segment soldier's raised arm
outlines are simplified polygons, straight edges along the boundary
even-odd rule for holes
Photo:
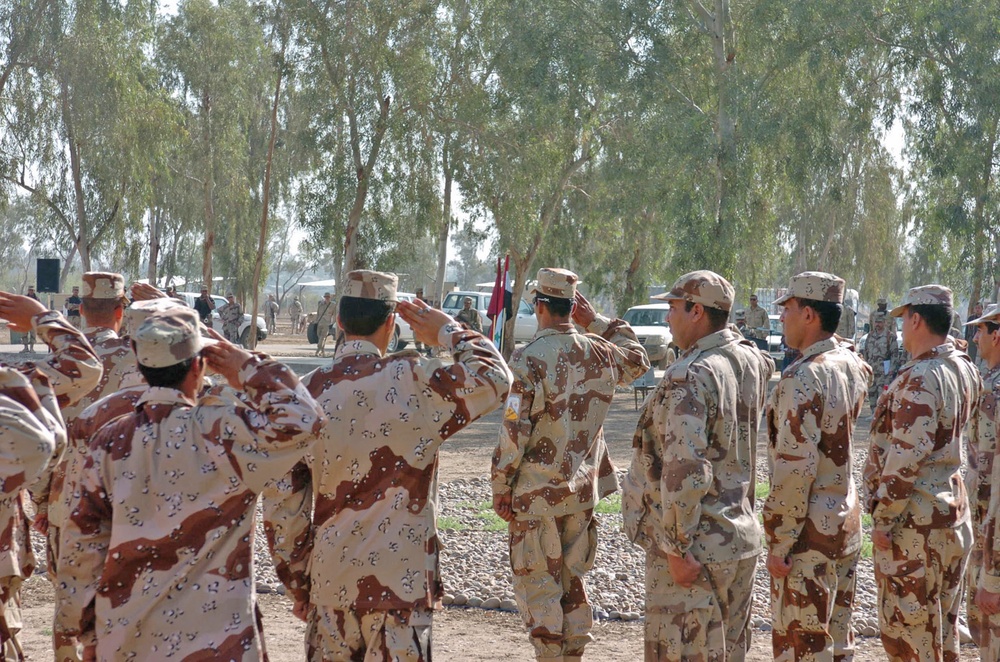
[[[588,332],[600,336],[616,346],[615,359],[619,369],[618,382],[621,386],[629,384],[646,373],[650,367],[648,356],[629,324],[621,319],[609,319],[598,314],[590,303],[578,289],[572,314],[574,322],[583,327]]]

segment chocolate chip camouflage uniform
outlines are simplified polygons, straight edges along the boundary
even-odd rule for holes
[[[864,471],[867,498],[875,529],[890,534],[893,546],[889,552],[874,550],[875,573],[879,596],[879,619],[883,646],[891,660],[958,660],[959,648],[957,624],[963,572],[971,542],[969,503],[961,474],[963,434],[980,394],[980,378],[969,357],[949,340],[908,362],[877,405],[872,422],[870,451]],[[911,289],[902,305],[892,310],[892,316],[900,316],[909,304],[951,304],[951,290],[934,285]]]
[[[240,305],[234,300],[220,307],[218,310],[223,327],[223,331],[226,339],[233,343],[240,343],[239,327],[243,320],[243,311]],[[233,295],[229,294],[227,297]]]
[[[986,617],[974,602],[975,591],[981,585],[994,592],[1000,592],[1000,550],[997,546],[996,513],[1000,504],[991,504],[1000,492],[1000,487],[993,489],[1000,479],[996,458],[1000,409],[1000,365],[987,371],[983,378],[983,386],[974,425],[975,458],[970,454],[970,464],[967,476],[975,540],[968,564],[966,602],[967,615],[971,632],[978,630],[982,660],[1000,660],[1000,616]]]
[[[510,554],[515,598],[539,660],[576,660],[582,656],[585,645],[591,641],[592,611],[585,591],[584,576],[592,567],[597,549],[597,523],[592,512],[598,500],[618,490],[617,481],[604,438],[603,425],[617,385],[630,383],[649,370],[649,359],[630,326],[620,319],[611,320],[598,316],[583,335],[568,321],[565,326],[540,330],[529,344],[515,351],[510,362],[515,378],[493,459],[492,478],[494,496],[510,494],[515,520],[510,523]],[[536,294],[572,300],[575,296],[577,275],[562,269],[540,269],[537,276]]]
[[[438,340],[451,354],[455,363],[422,359],[412,350],[384,356],[372,342],[354,339],[341,344],[330,366],[310,373],[303,380],[329,418],[311,455],[264,493],[265,526],[278,574],[296,602],[313,604],[306,644],[308,660],[430,660],[432,610],[440,605],[439,541],[436,530],[438,449],[442,443],[470,423],[500,406],[510,387],[510,374],[500,354],[487,339],[452,322],[441,329]],[[348,274],[344,296],[395,301],[396,276],[357,270]]]
[[[113,393],[122,389],[145,384],[137,369],[129,337],[121,337],[113,328],[93,326],[85,328],[85,336],[95,351],[103,366],[102,378],[94,388],[74,404],[63,409],[63,416],[68,430],[72,429],[73,424],[80,413],[107,393]],[[58,550],[59,529],[65,522],[67,511],[59,507],[68,464],[71,457],[82,452],[87,440],[75,444],[71,435],[69,444],[62,452],[54,466],[46,488],[37,495],[39,502],[38,512],[47,516],[49,523],[47,534],[47,556],[50,578],[55,579]],[[121,274],[105,272],[88,272],[83,275],[83,299],[107,301],[124,298],[124,279]]]
[[[886,319],[886,314],[875,312],[872,317],[877,321],[879,317],[886,323],[882,333],[876,332],[873,324],[866,340],[862,356],[872,369],[873,373],[873,380],[868,393],[869,403],[873,413],[879,398],[893,380],[898,369],[900,352],[895,330],[895,321],[891,318]],[[890,361],[888,373],[885,369],[884,361]]]
[[[774,659],[779,662],[846,661],[853,657],[854,639],[850,623],[856,582],[855,570],[861,549],[861,512],[858,491],[853,478],[853,432],[872,378],[871,370],[848,344],[833,336],[806,347],[799,359],[785,369],[770,398],[766,413],[771,489],[763,509],[764,526],[770,555],[790,560],[793,569],[786,578],[771,578]],[[844,280],[830,274],[807,271],[792,278],[787,295],[774,303],[781,304],[792,298],[842,303]]]
[[[60,542],[58,623],[74,624],[71,630],[54,633],[64,641],[77,637],[85,645],[96,645],[96,659],[196,659],[261,660],[264,646],[255,615],[252,547],[256,495],[266,483],[285,474],[307,451],[322,422],[321,411],[292,372],[281,364],[255,355],[239,370],[239,380],[255,408],[237,407],[209,397],[194,405],[177,389],[154,387],[140,397],[136,411],[105,426],[90,442],[89,457],[70,505],[70,516]],[[194,309],[180,308],[151,315],[134,333],[139,363],[155,368],[170,366],[198,354],[203,346]]]
[[[750,341],[729,327],[696,340],[668,369],[642,411],[633,441],[634,455],[623,489],[622,509],[626,536],[646,550],[646,588],[645,657],[647,661],[696,660],[742,660],[749,647],[749,623],[755,565],[761,549],[761,533],[754,510],[755,469],[758,427],[774,362]],[[698,271],[681,277],[669,292],[656,298],[690,301],[727,311],[731,308],[734,290],[724,278],[708,271]],[[703,566],[701,574],[689,589],[673,582],[666,556],[685,556],[689,551]]]
[[[2,471],[4,499],[0,503],[0,637],[0,659],[15,660],[24,659],[16,636],[22,627],[20,608],[20,584],[32,574],[36,562],[30,543],[30,522],[24,507],[29,498],[28,487],[41,489],[48,481],[47,468],[51,457],[61,451],[66,443],[66,433],[60,409],[74,403],[94,387],[101,377],[101,363],[82,334],[58,313],[48,312],[34,317],[32,324],[39,338],[49,345],[52,352],[45,361],[0,367],[0,385],[3,389],[0,400],[0,460],[6,457],[7,449],[21,448],[23,453],[14,454],[15,461]],[[19,465],[23,463],[23,475],[18,475]]]

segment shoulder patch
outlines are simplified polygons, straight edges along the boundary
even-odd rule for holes
[[[515,421],[519,419],[520,415],[521,399],[521,395],[517,394],[510,394],[507,400],[504,409],[504,420]]]

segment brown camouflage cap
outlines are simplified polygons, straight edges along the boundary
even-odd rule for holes
[[[162,297],[154,299],[134,302],[126,309],[125,314],[128,320],[130,329],[138,329],[141,324],[151,315],[176,308],[188,308],[185,303],[173,298]]]
[[[177,306],[149,315],[136,330],[132,336],[138,363],[143,366],[157,368],[172,366],[197,355],[203,347],[214,342],[201,336],[199,328],[197,311],[185,306]]]
[[[85,272],[82,277],[83,285],[81,297],[95,299],[115,299],[124,298],[124,278],[121,274],[110,272]]]
[[[889,313],[891,317],[898,317],[902,316],[908,306],[915,305],[940,305],[952,307],[953,303],[952,291],[948,287],[937,284],[931,284],[910,289],[907,293],[900,305],[892,309]]]
[[[879,297],[877,300],[877,305],[887,305],[887,299],[884,297]]]
[[[876,311],[871,314],[871,319],[873,323],[884,323],[886,320],[886,313],[883,311]]]
[[[984,310],[982,315],[978,318],[968,322],[963,326],[971,326],[990,322],[1000,324],[1000,304],[989,304]]]
[[[794,276],[790,279],[787,292],[781,297],[774,301],[775,304],[782,304],[792,298],[798,298],[842,304],[843,300],[845,281],[837,276],[823,272],[807,271]]]
[[[542,295],[566,299],[575,299],[576,290],[579,279],[575,273],[564,269],[556,268],[543,268],[538,270],[536,277],[536,283],[532,286],[531,291]]]
[[[397,301],[397,289],[398,279],[395,274],[364,270],[350,271],[346,276],[342,296],[393,302]]]
[[[713,272],[706,270],[700,270],[683,275],[676,281],[670,291],[657,295],[651,298],[662,300],[683,300],[722,310],[726,312],[730,312],[735,296],[735,289],[725,278]]]

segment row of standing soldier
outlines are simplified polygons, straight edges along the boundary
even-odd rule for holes
[[[37,403],[25,408],[23,390],[4,391],[4,404],[51,433],[31,455],[19,449],[8,483],[11,495],[32,484],[37,528],[47,531],[57,595],[54,635],[57,659],[204,655],[259,660],[264,650],[252,592],[252,525],[256,495],[265,490],[265,527],[279,575],[295,601],[295,614],[308,621],[308,659],[429,659],[431,615],[441,596],[435,517],[437,450],[443,441],[504,402],[503,426],[493,462],[494,508],[509,523],[515,595],[539,659],[579,660],[590,637],[591,615],[583,580],[596,552],[595,503],[618,487],[601,430],[615,388],[646,372],[649,362],[627,323],[601,318],[577,291],[574,273],[543,268],[533,295],[540,333],[506,364],[486,339],[423,303],[396,302],[394,275],[352,271],[337,316],[346,338],[332,364],[299,380],[281,363],[200,333],[196,313],[146,286],[135,286],[130,338],[116,336],[125,311],[119,274],[86,273],[81,309],[90,330],[87,339],[36,301],[0,296],[0,314],[20,328],[34,328],[55,352],[43,363],[3,369],[10,380],[29,379]],[[772,587],[775,656],[784,659],[845,659],[852,651],[850,620],[862,504],[852,478],[852,433],[873,371],[836,335],[844,282],[830,274],[806,273],[793,278],[782,304],[789,344],[804,351],[766,399],[772,360],[727,324],[734,288],[713,272],[693,272],[666,293],[675,341],[683,351],[642,410],[623,497],[626,533],[647,551],[646,659],[741,659],[748,647],[751,585],[761,540],[754,509],[757,421],[765,414],[773,486],[763,510]],[[892,315],[904,317],[904,345],[915,357],[880,399],[874,416],[872,449],[865,470],[868,508],[873,517],[883,643],[892,659],[950,659],[957,651],[957,594],[971,539],[970,510],[984,526],[979,603],[988,615],[998,611],[989,504],[993,406],[978,404],[979,378],[967,357],[939,332],[940,319],[950,319],[951,292],[939,285],[913,289]],[[4,544],[11,553],[0,636],[16,660],[16,584],[31,573],[26,514],[16,498]],[[396,311],[424,343],[448,348],[455,363],[422,360],[415,351],[384,356]],[[970,477],[976,501],[970,509],[960,475],[962,431],[971,423],[978,451]],[[997,344],[999,310],[973,321],[984,359]],[[27,460],[51,449],[61,458],[50,476]],[[20,430],[5,418],[2,437],[14,442]],[[983,617],[984,652],[997,645]],[[229,383],[207,388],[207,368]],[[63,416],[71,432],[63,450],[59,435]]]

